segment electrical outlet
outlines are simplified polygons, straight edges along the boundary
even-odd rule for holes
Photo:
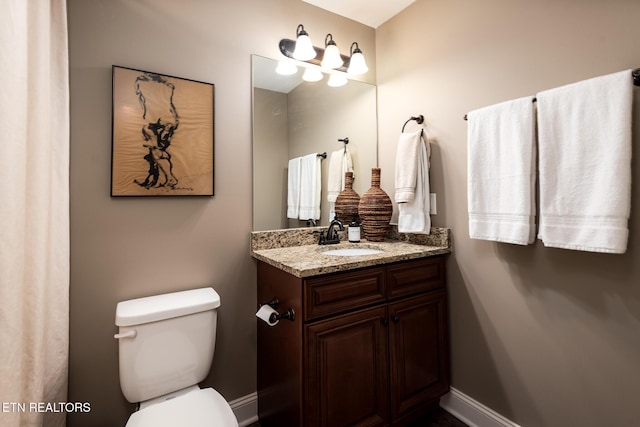
[[[428,212],[432,215],[436,215],[437,214],[436,197],[436,193],[430,193],[430,212]]]

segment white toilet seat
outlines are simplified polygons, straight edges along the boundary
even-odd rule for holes
[[[169,400],[148,406],[132,414],[125,427],[173,427],[177,426],[192,427],[238,427],[237,420],[225,399],[213,387],[195,390]]]

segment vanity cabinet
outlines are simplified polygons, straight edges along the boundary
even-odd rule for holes
[[[442,255],[308,278],[299,278],[258,260],[258,299],[263,303],[277,297],[279,304],[278,311],[282,312],[291,307],[295,312],[294,321],[284,320],[271,327],[264,322],[258,322],[258,407],[260,422],[263,427],[276,426],[332,427],[347,426],[404,426],[437,406],[439,398],[449,390],[445,260]]]

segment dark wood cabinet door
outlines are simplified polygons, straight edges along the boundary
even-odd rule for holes
[[[378,306],[305,326],[305,419],[305,427],[384,426],[389,425],[388,341],[388,323],[386,306]]]
[[[440,396],[446,393],[449,387],[447,322],[446,311],[446,292],[442,290],[389,304],[390,330],[389,328],[391,400],[391,417],[394,421],[394,425],[402,425],[403,418],[410,418],[429,407],[429,403],[436,403]]]

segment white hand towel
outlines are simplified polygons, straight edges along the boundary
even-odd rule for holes
[[[404,203],[413,201],[415,196],[419,159],[421,151],[420,147],[422,144],[422,130],[401,134],[398,143],[396,155],[395,184],[395,192],[394,199],[396,203]]]
[[[345,188],[345,172],[349,171],[353,172],[353,163],[350,151],[346,148],[330,153],[327,182],[327,200],[329,203],[330,215],[330,219],[333,219],[335,215],[335,202],[339,193]]]
[[[524,245],[531,243],[535,240],[535,138],[533,97],[525,97],[468,112],[468,192],[469,234],[471,238]]]
[[[431,229],[430,210],[430,199],[428,141],[423,140],[423,130],[410,133],[402,133],[399,139],[396,157],[396,192],[394,198],[398,205],[399,214],[398,219],[398,232],[411,233],[429,234]]]
[[[633,93],[632,79],[628,70],[564,86],[537,94],[538,106],[540,181],[540,227],[538,235],[545,246],[606,253],[624,253],[627,246],[631,191],[631,128]]]
[[[335,202],[337,197],[342,190],[344,190],[345,180],[345,172],[349,171],[353,171],[353,164],[351,154],[348,149],[341,149],[331,153],[329,163],[327,182],[327,200],[330,202]]]
[[[320,219],[321,185],[321,159],[314,153],[302,157],[301,162],[300,195],[300,199],[299,218],[304,220],[311,219]]]
[[[288,161],[287,204],[287,218],[297,219],[299,216],[300,192],[300,184],[301,158],[297,157]]]

